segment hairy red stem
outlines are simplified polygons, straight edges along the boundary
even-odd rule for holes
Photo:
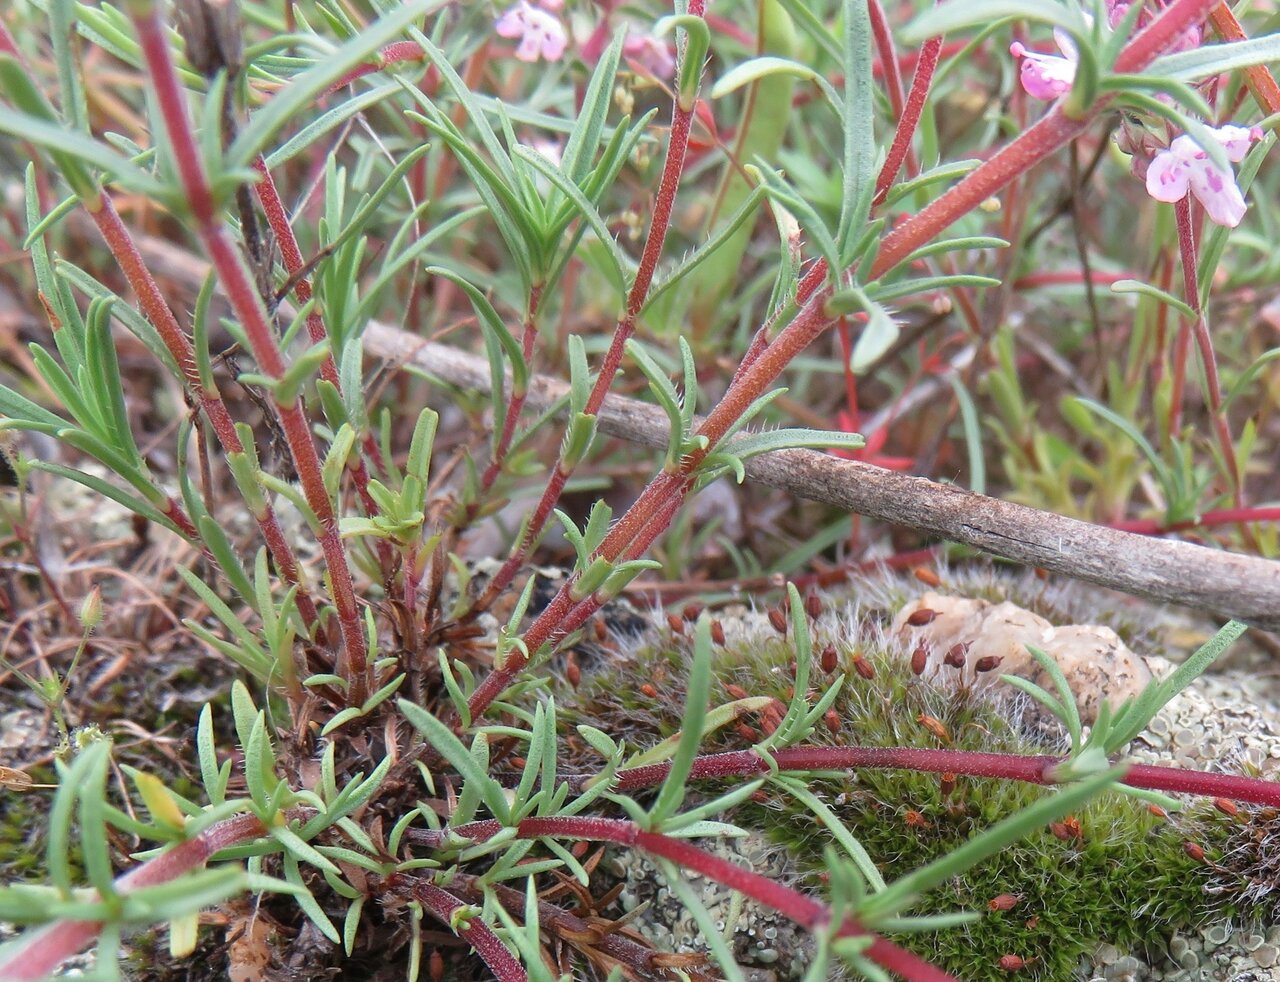
[[[1234,502],[1237,509],[1245,508],[1241,475],[1227,420],[1222,410],[1222,395],[1215,354],[1199,295],[1196,232],[1191,215],[1191,197],[1189,194],[1175,204],[1175,212],[1180,253],[1183,270],[1183,290],[1185,299],[1195,314],[1191,330],[1199,351],[1205,375],[1206,397],[1213,416],[1214,429],[1232,489]]]
[[[942,48],[943,38],[939,36],[927,40],[922,47],[919,60],[905,106],[900,115],[894,138],[878,177],[872,206],[880,205],[885,199],[911,149],[911,143],[919,123]]]
[[[1060,104],[1055,105],[1039,121],[924,209],[893,229],[884,240],[867,279],[875,280],[896,266],[911,252],[933,238],[1022,173],[1084,132],[1091,120],[1109,104],[1110,98],[1105,97],[1096,101],[1085,116],[1077,120],[1066,117]],[[1117,57],[1115,73],[1138,73],[1171,45],[1184,30],[1203,19],[1215,0],[1175,0],[1134,37]]]
[[[182,874],[202,867],[216,853],[231,846],[247,842],[266,834],[266,829],[255,815],[240,815],[218,823],[115,880],[115,892],[123,894],[172,881]],[[63,960],[77,953],[98,937],[104,926],[102,922],[63,920],[49,924],[26,937],[6,961],[0,961],[0,978],[8,982],[36,982],[50,976]]]
[[[219,218],[201,155],[188,115],[185,99],[170,53],[165,29],[152,0],[132,0],[130,10],[171,147],[177,173],[182,184],[198,233],[262,371],[273,379],[283,378],[287,365],[254,282]],[[299,396],[286,403],[275,399],[275,407],[307,501],[320,526],[319,538],[325,559],[344,644],[338,667],[350,683],[349,698],[358,706],[368,692],[367,650],[350,571],[333,506],[324,484],[321,461]]]
[[[293,291],[300,305],[306,305],[313,297],[313,288],[308,277],[300,275],[305,265],[297,239],[280,195],[264,159],[259,155],[253,166],[260,176],[256,191],[260,202],[280,249],[282,260],[289,275],[296,278]],[[375,516],[380,511],[369,490],[370,473],[365,462],[366,458],[385,473],[380,447],[371,432],[361,434],[362,454],[357,454],[348,466],[358,496],[366,515]],[[390,579],[393,574],[394,558],[390,543],[379,537],[375,546],[388,592],[393,592]],[[328,340],[329,334],[319,307],[313,307],[306,319],[308,334],[314,344]],[[321,364],[321,377],[342,394],[342,386],[332,349]]]
[[[664,858],[775,909],[798,924],[812,931],[820,930],[832,923],[829,907],[781,883],[712,855],[682,840],[642,830],[636,823],[624,820],[573,816],[527,818],[516,825],[517,838],[566,838],[608,842],[633,847]],[[956,982],[953,977],[918,957],[874,935],[851,918],[845,918],[836,931],[839,936],[872,936],[873,942],[864,955],[910,982]],[[485,841],[503,829],[499,822],[472,823],[435,833],[424,830],[406,834],[411,841],[430,843],[443,844],[445,837],[462,837],[478,842]]]
[[[206,389],[200,379],[191,342],[178,323],[172,310],[146,265],[131,235],[116,211],[109,195],[102,193],[96,202],[83,202],[138,299],[141,310],[155,328],[176,364],[188,390],[208,419],[216,437],[227,453],[244,453],[244,448],[225,404],[216,389]],[[318,627],[318,612],[314,600],[302,579],[300,568],[272,506],[268,501],[263,514],[255,516],[277,570],[285,581],[297,587],[296,599],[299,612],[308,627]]]
[[[454,895],[426,880],[421,880],[412,887],[414,894],[434,917],[451,930],[455,931],[458,937],[472,946],[499,982],[524,982],[527,978],[525,971],[489,926],[478,916],[463,920],[455,928],[454,915],[467,905]]]
[[[777,751],[773,756],[780,771],[844,770],[864,767],[901,769],[1020,781],[1051,786],[1053,769],[1067,758],[1044,755],[1029,756],[939,749],[801,746]],[[1180,768],[1133,764],[1120,782],[1135,788],[1213,797],[1280,807],[1280,783],[1242,776],[1195,771]],[[752,749],[699,756],[690,770],[689,779],[748,777],[772,772],[768,763]],[[671,770],[668,762],[619,771],[613,787],[621,792],[661,784]]]
[[[1266,65],[1260,64],[1244,68],[1246,85],[1257,102],[1269,115],[1280,112],[1280,86]],[[1219,35],[1226,41],[1242,41],[1248,39],[1227,2],[1220,2],[1209,12],[1209,21]]]
[[[527,387],[517,388],[513,385],[504,419],[503,428],[494,450],[493,456],[482,477],[480,485],[480,495],[486,494],[491,488],[501,471],[513,439],[518,420],[527,397]],[[543,288],[542,284],[534,284],[531,289],[522,331],[522,356],[531,373],[534,369],[533,356],[537,332],[536,319]],[[479,508],[479,501],[472,505],[472,518]]]
[[[393,64],[410,61],[419,62],[425,59],[426,53],[418,43],[410,41],[399,41],[382,48],[376,61],[367,62],[350,70],[342,76],[326,90],[326,94],[336,91],[364,76],[383,70]]]
[[[682,108],[678,91],[673,100],[672,119],[665,159],[652,215],[635,278],[629,291],[624,312],[617,322],[612,339],[583,410],[588,415],[596,414],[613,382],[624,353],[627,340],[632,336],[663,250],[686,158],[694,107]],[[572,473],[563,456],[562,452],[520,540],[473,608],[476,612],[486,609],[500,593],[508,587],[540,536]],[[702,16],[706,0],[691,0],[688,14]],[[677,77],[684,67],[678,66]]]
[[[878,53],[878,60],[882,70],[885,87],[893,117],[901,119],[904,113],[904,101],[900,63],[895,51],[891,32],[886,15],[880,0],[866,0],[866,4],[873,37]]]
[[[597,554],[613,561],[663,509],[671,515],[670,497],[683,497],[689,486],[684,477],[691,475],[751,403],[770,386],[789,362],[834,322],[824,308],[833,288],[819,286],[826,274],[826,263],[818,263],[803,277],[799,297],[810,291],[792,322],[770,343],[761,331],[730,386],[697,433],[707,439],[707,449],[686,455],[678,474],[658,473],[605,539]],[[1058,104],[1039,121],[925,209],[895,228],[884,240],[868,278],[875,279],[901,262],[907,255],[1050,154],[1084,132],[1091,119],[1105,108],[1110,99],[1099,99],[1080,120],[1070,119]],[[1128,44],[1117,59],[1116,71],[1138,72],[1170,45],[1186,27],[1202,18],[1211,0],[1175,0]],[[557,621],[573,606],[567,595],[576,581],[572,578],[529,630],[540,640],[552,636]],[[487,706],[500,691],[497,679],[489,678],[476,692],[471,703]],[[512,677],[524,661],[508,665]]]

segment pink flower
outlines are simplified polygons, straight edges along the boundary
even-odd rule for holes
[[[670,45],[651,35],[629,35],[623,44],[623,55],[636,66],[653,77],[664,80],[672,78],[675,70],[675,61]]]
[[[560,21],[546,10],[532,5],[526,0],[518,0],[515,6],[508,9],[496,22],[495,31],[499,36],[507,38],[521,38],[515,54],[518,59],[528,62],[536,62],[540,56],[549,61],[558,60],[563,54],[567,45],[567,35]]]
[[[1055,28],[1053,34],[1062,56],[1034,52],[1017,41],[1010,45],[1010,53],[1021,60],[1020,77],[1024,89],[1035,98],[1046,100],[1056,99],[1069,91],[1074,81],[1080,54],[1072,37],[1060,28]],[[1199,25],[1193,25],[1178,36],[1170,51],[1183,51],[1200,47],[1203,33]],[[1128,0],[1105,0],[1108,26],[1114,29],[1119,25],[1132,5]],[[1136,28],[1140,30],[1151,20],[1152,14],[1145,9],[1138,16]],[[1086,25],[1092,25],[1092,18],[1085,13],[1084,18]]]
[[[1055,99],[1069,91],[1074,80],[1078,61],[1078,51],[1071,37],[1060,29],[1054,29],[1055,40],[1062,53],[1061,57],[1031,51],[1019,42],[1011,43],[1010,52],[1015,58],[1021,58],[1020,77],[1023,87],[1032,97],[1045,100]]]
[[[1210,219],[1220,225],[1234,228],[1241,222],[1246,210],[1246,204],[1231,169],[1219,168],[1190,136],[1185,134],[1174,139],[1168,148],[1158,152],[1149,165],[1146,177],[1146,190],[1156,200],[1169,203],[1180,201],[1190,191],[1205,209]],[[1254,141],[1261,139],[1263,134],[1259,127],[1248,128],[1229,124],[1207,130],[1223,148],[1228,159],[1233,162],[1241,161]]]

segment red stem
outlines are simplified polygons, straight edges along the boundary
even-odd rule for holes
[[[101,194],[96,202],[82,201],[138,299],[141,310],[154,327],[173,358],[186,385],[209,421],[215,435],[226,453],[244,453],[244,448],[225,404],[216,389],[206,389],[201,382],[192,346],[147,267],[132,237],[116,211],[109,195]],[[255,515],[276,568],[285,581],[297,587],[296,598],[299,612],[309,628],[318,626],[318,612],[311,594],[302,581],[299,566],[272,506],[268,502],[262,515]]]
[[[934,237],[1002,188],[1009,182],[1085,131],[1088,123],[1110,103],[1110,97],[1096,100],[1084,117],[1078,120],[1068,118],[1058,103],[1036,123],[968,176],[921,211],[893,229],[885,238],[868,278],[873,281],[900,263],[908,254]],[[1118,57],[1114,69],[1116,73],[1138,73],[1171,45],[1185,29],[1202,20],[1215,0],[1175,0],[1131,40]]]
[[[455,930],[454,921],[455,913],[468,905],[447,891],[427,881],[419,881],[414,885],[413,892],[435,918],[456,933],[458,937],[472,946],[499,982],[524,982],[527,978],[525,971],[489,926],[478,916],[464,920]]]
[[[1235,507],[1242,510],[1245,506],[1241,476],[1228,422],[1222,410],[1222,395],[1215,354],[1199,296],[1196,233],[1191,216],[1191,196],[1187,195],[1174,205],[1183,273],[1183,286],[1184,298],[1195,314],[1192,329],[1204,368],[1206,394],[1213,417],[1214,429],[1232,489]]]
[[[901,262],[907,255],[1056,150],[1085,131],[1090,119],[1105,108],[1110,99],[1098,99],[1081,120],[1067,118],[1060,105],[917,215],[896,227],[884,240],[868,278],[874,280]],[[728,390],[698,431],[713,449],[734,422],[792,360],[833,322],[824,309],[832,287],[819,287],[827,273],[825,262],[812,266],[798,288],[803,308],[773,342],[768,342],[764,331],[759,332]],[[686,455],[677,474],[659,473],[604,540],[597,554],[614,561],[660,513],[675,514],[669,503],[684,496],[691,484],[685,480],[704,461],[709,449]],[[1138,72],[1174,41],[1186,27],[1202,18],[1211,0],[1175,0],[1120,52],[1116,71]],[[557,623],[573,605],[568,595],[577,580],[573,576],[535,622],[525,639],[531,653],[539,646],[529,642],[530,635],[540,644],[557,630]],[[491,675],[473,696],[472,705],[487,706],[523,665],[514,658],[505,671]]]
[[[686,109],[681,106],[678,91],[673,100],[672,120],[666,155],[654,204],[654,209],[634,281],[629,291],[625,310],[615,327],[615,332],[583,411],[589,415],[597,414],[613,382],[624,353],[626,341],[633,335],[638,317],[646,299],[664,246],[686,157],[694,107]],[[512,581],[539,537],[573,470],[567,465],[562,452],[525,530],[511,555],[490,582],[473,609],[478,612],[485,609]],[[702,16],[705,6],[705,0],[690,0],[688,14]]]
[[[522,639],[532,657],[548,642],[553,642],[582,626],[609,598],[599,591],[575,602],[570,589],[577,580],[576,574],[536,619]],[[469,700],[469,711],[473,720],[478,718],[511,683],[528,662],[523,653],[512,651],[505,665],[486,676]],[[615,557],[615,561],[635,558],[644,553],[652,543],[667,527],[683,499],[683,493],[667,497],[641,535],[626,551]]]
[[[300,305],[305,305],[313,298],[313,289],[309,279],[299,275],[305,264],[292,224],[264,159],[259,155],[253,166],[261,177],[256,190],[265,215],[278,243],[286,270],[291,277],[297,277],[293,291]],[[356,491],[366,515],[375,516],[380,510],[369,491],[370,474],[365,462],[366,457],[384,472],[381,451],[372,433],[367,432],[362,435],[363,456],[357,456],[349,466]],[[313,307],[306,318],[306,327],[313,344],[321,343],[330,337],[319,307]],[[342,387],[334,356],[331,349],[320,367],[321,377],[332,385],[341,395]],[[376,548],[384,575],[390,576],[394,562],[390,544],[384,539],[378,538]]]
[[[486,494],[491,488],[501,471],[514,436],[517,423],[527,397],[527,387],[517,388],[513,385],[504,419],[503,429],[495,448],[493,456],[482,477],[480,487],[480,496]],[[536,318],[542,294],[543,287],[541,283],[532,285],[522,332],[522,357],[529,371],[533,371],[533,354],[537,335]],[[479,500],[471,506],[471,518],[478,512],[480,504]]]
[[[1205,513],[1197,520],[1167,524],[1155,519],[1137,519],[1108,523],[1109,528],[1141,534],[1154,535],[1194,528],[1207,528],[1229,524],[1265,522],[1280,522],[1280,507],[1247,507],[1240,509],[1235,508],[1218,510]]]
[[[260,369],[274,380],[284,376],[287,366],[253,280],[220,220],[187,111],[184,93],[171,59],[165,28],[151,0],[133,0],[129,7],[171,147],[177,173],[201,239],[245,334]],[[324,485],[322,466],[299,396],[287,404],[275,400],[276,410],[306,498],[320,525],[319,539],[325,558],[345,648],[337,666],[350,684],[349,697],[356,706],[364,700],[369,685],[366,642],[357,606],[352,580],[334,509]]]
[[[1085,284],[1085,277],[1080,270],[1065,270],[1040,272],[1025,275],[1014,280],[1011,287],[1014,291],[1024,291],[1047,286],[1077,286]],[[1109,286],[1120,281],[1133,278],[1133,274],[1128,272],[1109,272],[1090,269],[1087,279],[1096,286]]]
[[[904,113],[904,102],[901,69],[893,44],[892,34],[882,5],[879,0],[867,0],[867,9],[871,28],[882,70],[886,91],[894,117],[901,119]]]
[[[1246,85],[1260,106],[1269,114],[1280,112],[1280,87],[1265,63],[1248,67],[1244,69]],[[1226,41],[1242,41],[1248,39],[1230,8],[1226,2],[1220,2],[1209,13],[1209,20],[1218,34]]]
[[[115,892],[122,894],[169,882],[184,873],[202,867],[218,851],[259,838],[267,831],[256,815],[240,815],[220,822],[115,880]],[[6,961],[0,961],[0,978],[8,982],[36,982],[50,976],[62,961],[80,951],[98,937],[104,925],[99,921],[63,920],[52,923],[28,936]]]
[[[927,40],[922,47],[918,64],[904,109],[898,116],[898,123],[893,141],[878,177],[872,206],[880,205],[885,199],[911,149],[911,143],[920,120],[942,49],[943,39],[939,36]]]
[[[381,50],[376,61],[364,63],[349,71],[327,89],[326,94],[331,93],[366,75],[380,71],[395,63],[410,61],[421,61],[425,59],[425,51],[414,41],[401,41],[390,44]]]
[[[798,924],[812,931],[820,930],[830,924],[832,913],[828,906],[769,878],[710,854],[682,840],[642,830],[636,823],[624,820],[569,816],[524,819],[516,825],[516,836],[521,839],[550,837],[610,842],[636,848],[664,858],[775,909]],[[871,936],[874,942],[863,954],[881,966],[912,982],[957,982],[953,977],[909,952],[872,934],[851,918],[845,918],[837,930],[838,937]],[[438,833],[409,833],[411,840],[430,844],[432,835],[462,836],[477,842],[484,842],[503,829],[496,820],[468,824]]]
[[[802,746],[777,751],[774,755],[779,771],[817,771],[859,768],[889,768],[1012,780],[1041,785],[1053,785],[1052,770],[1066,758],[1044,755],[1032,756],[937,749]],[[1280,783],[1242,776],[1186,770],[1181,768],[1132,764],[1120,782],[1140,789],[1214,797],[1280,807]],[[690,779],[745,777],[771,773],[770,765],[752,749],[697,757],[689,774]],[[671,770],[669,762],[619,771],[613,787],[621,792],[660,784]]]

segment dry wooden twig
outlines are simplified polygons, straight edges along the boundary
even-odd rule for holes
[[[981,549],[1004,558],[1149,599],[1195,607],[1224,618],[1233,617],[1267,630],[1280,630],[1280,563],[1173,540],[1122,532],[815,451],[795,450],[768,453],[745,463],[747,477],[791,493]],[[485,392],[491,389],[488,365],[484,359],[374,321],[363,334],[365,353],[412,366],[443,381]],[[600,412],[598,428],[609,435],[665,449],[670,427],[659,407],[611,394]],[[531,378],[527,405],[538,412],[566,395],[567,383],[544,376]]]
[[[747,477],[788,492],[970,546],[1007,559],[1152,600],[1195,607],[1222,618],[1234,617],[1264,630],[1280,631],[1280,563],[1178,541],[1123,532],[814,451],[795,450],[766,454],[745,463]],[[451,347],[428,341],[388,325],[372,321],[362,335],[366,354],[412,365],[448,383],[488,393],[491,387],[487,360]],[[597,425],[608,435],[665,449],[670,427],[657,406],[611,394],[604,403]],[[149,263],[155,263],[162,274],[196,289],[209,268],[203,260],[159,238],[140,236],[138,246]],[[567,383],[537,374],[531,378],[527,407],[540,412],[565,395]]]

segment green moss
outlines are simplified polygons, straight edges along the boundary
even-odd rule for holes
[[[923,897],[912,912],[921,914],[966,910],[983,912],[981,921],[955,929],[894,939],[962,978],[973,980],[1007,978],[998,963],[1003,955],[1026,958],[1025,978],[1067,978],[1100,941],[1138,952],[1157,946],[1174,930],[1194,927],[1213,917],[1249,913],[1206,891],[1213,869],[1185,852],[1184,841],[1201,845],[1211,860],[1221,855],[1236,824],[1205,805],[1166,819],[1152,813],[1144,802],[1121,794],[1106,794],[1076,813],[1081,835],[1064,842],[1046,827]],[[945,799],[937,774],[867,769],[853,779],[814,781],[814,788],[865,847],[889,881],[946,854],[988,826],[1052,792],[1027,783],[961,777]],[[1059,752],[1034,737],[1044,726],[1021,725],[1026,702],[995,704],[963,688],[944,691],[913,676],[902,659],[866,644],[860,650],[876,671],[872,680],[852,672],[850,650],[840,652],[845,687],[833,707],[839,722],[835,733],[823,726],[812,736],[816,742],[842,745],[934,747],[1027,754]],[[584,684],[564,714],[572,722],[592,722],[640,749],[678,730],[683,704],[687,642],[676,637],[667,645],[639,649],[632,660]],[[796,879],[816,884],[831,837],[803,807],[775,791],[767,801],[740,808],[730,820],[765,832],[793,858]],[[718,698],[726,702],[734,695],[725,685],[784,699],[793,679],[793,649],[776,634],[717,652]],[[750,746],[747,736],[730,727],[707,740],[707,752]],[[918,721],[922,713],[941,722],[950,735],[947,745]],[[1002,894],[1020,898],[1011,910],[990,912],[987,903]],[[828,640],[818,631],[817,649]]]
[[[34,790],[20,793],[6,790],[1,792],[4,796],[4,807],[0,809],[0,882],[48,883],[46,855],[50,790]],[[57,775],[52,766],[41,766],[26,771],[35,785],[54,784]],[[73,877],[80,876],[82,861],[78,840],[73,837],[69,858]]]

